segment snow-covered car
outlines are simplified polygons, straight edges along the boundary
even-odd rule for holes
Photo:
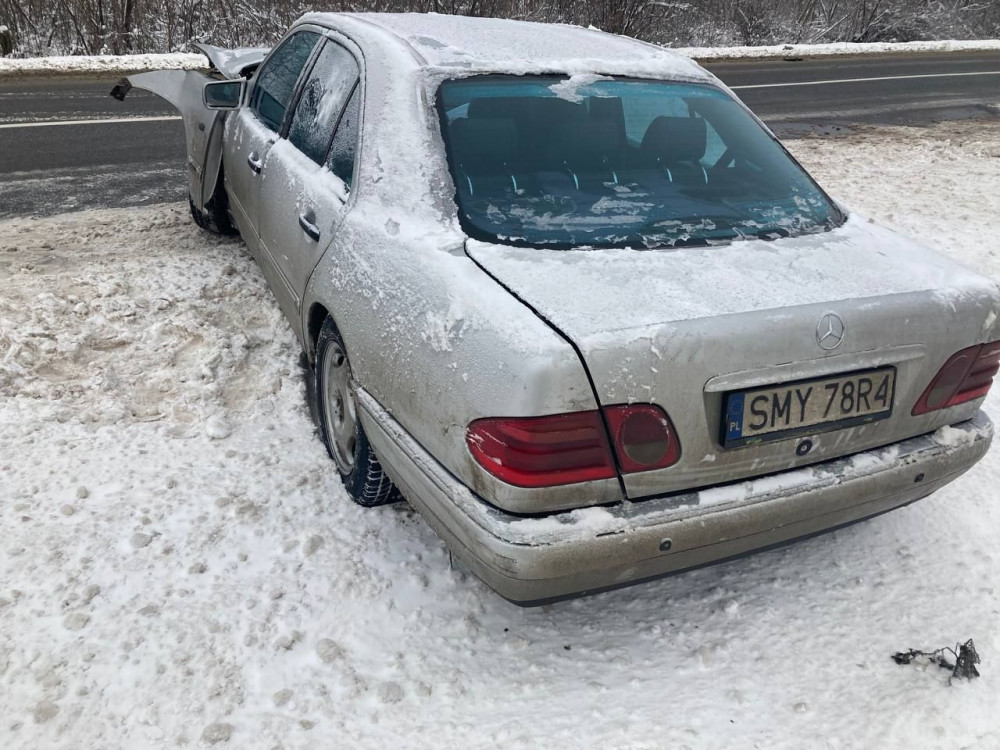
[[[536,603],[633,582],[731,557],[855,522],[922,498],[958,477],[986,453],[993,426],[979,408],[1000,363],[997,285],[831,201],[750,111],[718,80],[694,63],[655,46],[576,27],[430,15],[308,14],[270,52],[207,50],[214,72],[158,72],[132,76],[127,83],[159,93],[181,109],[188,138],[192,213],[202,227],[240,232],[313,364],[320,432],[351,497],[366,506],[406,497],[465,563],[500,594],[518,603]]]

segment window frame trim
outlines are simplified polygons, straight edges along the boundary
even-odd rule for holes
[[[355,192],[356,179],[359,161],[361,134],[361,114],[363,110],[363,102],[361,89],[362,83],[362,77],[359,70],[359,76],[352,87],[339,114],[335,125],[332,130],[323,161],[319,166],[343,182],[347,189],[348,197]],[[358,120],[357,131],[355,135],[355,156],[353,160],[351,183],[346,183],[340,176],[335,173],[329,164],[333,142],[353,97],[356,92],[359,96],[358,109]]]
[[[275,51],[296,33],[303,30],[319,33],[323,42],[314,48],[293,90],[293,96],[286,113],[281,130],[276,136],[287,140],[287,135],[304,86],[326,41],[330,41],[339,45],[352,55],[358,67],[358,78],[338,116],[336,124],[331,133],[322,164],[317,165],[342,182],[344,181],[326,166],[333,140],[350,98],[357,91],[359,95],[358,120],[354,166],[351,185],[347,193],[347,199],[341,202],[345,205],[352,202],[359,190],[363,146],[365,129],[366,73],[365,58],[362,48],[351,38],[339,30],[309,22],[293,26],[279,44],[275,46]],[[311,161],[302,151],[289,142],[289,146]],[[266,58],[258,69],[263,68],[267,61]],[[251,108],[251,114],[259,120]],[[256,71],[254,79],[256,85]]]
[[[305,32],[314,34],[318,37],[320,42],[324,41],[326,29],[312,24],[303,24],[291,28],[287,34],[275,46],[254,72],[252,79],[252,85],[249,89],[246,100],[249,113],[260,125],[275,134],[276,138],[283,138],[286,134],[291,121],[290,112],[296,107],[303,83],[307,73],[311,71],[317,55],[317,50],[321,48],[322,44],[318,43],[314,45],[292,89],[291,96],[278,129],[274,130],[261,119],[253,103],[254,96],[260,81],[260,74],[266,67],[274,55],[296,35]]]
[[[357,83],[346,101],[330,139],[322,168],[327,170],[334,178],[341,179],[326,166],[333,140],[336,131],[351,96],[357,91],[359,96],[358,113],[358,122],[355,157],[351,186],[347,193],[345,204],[352,203],[355,199],[360,181],[362,156],[364,144],[367,79],[366,61],[363,48],[353,39],[341,30],[323,26],[327,38],[343,47],[354,56],[359,71]]]
[[[317,45],[317,50],[309,62],[309,70],[298,83],[295,90],[295,96],[294,107],[290,107],[291,114],[285,126],[285,131],[280,137],[288,139],[292,122],[297,111],[302,94],[315,66],[323,52],[323,47],[328,43],[335,44],[350,55],[355,63],[358,73],[341,108],[338,112],[323,152],[322,161],[317,165],[324,168],[329,157],[335,135],[351,98],[360,85],[363,72],[357,57],[349,47],[328,35],[324,34],[322,44]],[[315,161],[294,144],[289,141],[290,145],[312,161]]]

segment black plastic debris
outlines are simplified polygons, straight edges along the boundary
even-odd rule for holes
[[[955,648],[946,647],[930,652],[912,649],[904,652],[898,652],[892,655],[892,659],[899,665],[907,665],[917,660],[936,665],[942,668],[952,672],[952,679],[959,678],[970,680],[980,676],[977,666],[981,661],[972,639],[968,639],[964,644],[956,644]],[[954,663],[950,662],[946,657],[946,652],[954,656]]]
[[[955,667],[953,671],[953,677],[958,677],[968,679],[976,678],[980,676],[979,672],[976,666],[981,661],[971,638],[964,644],[959,647]]]
[[[133,87],[127,78],[121,78],[115,85],[110,92],[110,96],[111,96],[119,101],[123,101],[130,90]]]

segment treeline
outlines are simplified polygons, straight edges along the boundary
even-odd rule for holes
[[[988,38],[1000,35],[1000,0],[350,0],[317,7],[301,0],[0,0],[0,53],[21,57],[60,54],[112,54],[183,51],[192,40],[227,46],[271,45],[298,16],[310,10],[365,11],[421,11],[591,25],[604,30],[673,46],[746,45],[785,43],[900,41],[955,38]]]

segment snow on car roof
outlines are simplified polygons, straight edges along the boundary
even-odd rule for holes
[[[429,14],[365,14],[307,13],[293,27],[309,24],[330,28],[349,38],[363,55],[362,147],[360,151],[357,183],[354,187],[354,219],[384,233],[387,248],[400,241],[401,228],[405,228],[410,263],[440,263],[439,273],[451,273],[447,262],[433,259],[462,247],[466,237],[458,221],[454,184],[447,164],[438,115],[433,105],[440,81],[487,73],[530,74],[564,74],[584,83],[591,74],[715,83],[716,79],[692,61],[659,47],[579,27]],[[444,253],[416,252],[415,248],[439,249]],[[386,249],[386,257],[399,262],[399,256]],[[531,348],[534,344],[526,338],[520,345]]]
[[[585,73],[589,72],[644,76],[659,76],[692,80],[710,80],[712,76],[691,60],[661,47],[591,29],[562,24],[548,24],[502,19],[433,14],[408,13],[392,14],[368,13],[355,14],[315,13],[306,16],[309,21],[337,28],[349,24],[356,33],[360,25],[347,20],[359,20],[378,27],[407,43],[424,66],[482,71],[518,73],[549,72]]]

